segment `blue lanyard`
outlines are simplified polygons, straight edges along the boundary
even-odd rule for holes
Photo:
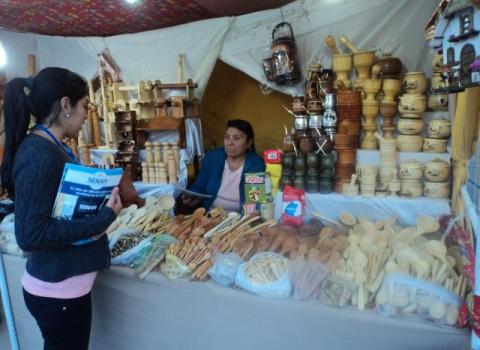
[[[55,136],[50,130],[44,126],[40,124],[37,124],[35,128],[36,128],[46,133],[58,147],[60,147],[72,162],[76,164],[80,164],[78,160],[71,149],[67,146],[59,141]]]

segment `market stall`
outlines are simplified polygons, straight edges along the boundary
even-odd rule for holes
[[[319,344],[332,349],[363,348],[456,349],[468,347],[471,327],[480,334],[471,300],[479,278],[475,274],[475,235],[478,210],[466,196],[468,160],[474,155],[479,123],[480,91],[471,50],[478,38],[477,7],[463,1],[416,1],[341,1],[333,7],[328,1],[294,2],[281,8],[232,18],[218,18],[144,33],[107,37],[63,38],[0,31],[0,38],[12,52],[24,54],[25,48],[11,45],[19,39],[30,49],[29,72],[54,64],[66,66],[90,77],[88,117],[78,139],[66,140],[85,166],[102,172],[121,167],[142,199],[124,208],[106,232],[112,257],[112,269],[100,273],[93,292],[94,311],[91,347],[127,349],[164,347],[187,348],[200,345],[211,348],[318,348]],[[183,194],[216,200],[205,187],[187,192],[189,178],[195,177],[194,162],[204,154],[204,140],[217,142],[224,134],[222,119],[239,104],[246,105],[233,80],[231,90],[206,84],[218,57],[250,76],[257,95],[279,105],[280,118],[259,114],[254,101],[250,107],[256,135],[270,140],[261,151],[266,171],[243,172],[238,179],[240,213],[214,208],[192,208],[192,215],[174,213],[175,201]],[[23,302],[20,281],[25,259],[15,242],[14,215],[7,215],[0,225],[0,242],[6,279],[1,286],[9,317],[12,344],[17,337],[22,348],[37,348],[42,340]],[[461,55],[458,70],[447,52],[447,45],[462,40],[470,55]],[[460,35],[452,34],[450,25],[462,14],[473,15]],[[141,65],[123,52],[126,43],[137,49],[144,59]],[[17,63],[6,72],[10,77],[24,70]],[[281,99],[269,96],[273,89],[289,94]],[[221,172],[229,156],[224,149],[222,154]],[[54,56],[54,51],[69,48],[65,56]],[[451,35],[444,42],[431,32]],[[201,135],[204,117],[209,128]]]

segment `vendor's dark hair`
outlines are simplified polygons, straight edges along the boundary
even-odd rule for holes
[[[66,69],[50,67],[42,70],[33,78],[15,78],[7,83],[4,98],[4,115],[5,143],[1,173],[1,182],[3,189],[8,191],[10,197],[14,197],[13,166],[16,153],[27,133],[30,122],[30,114],[36,118],[36,122],[41,124],[45,123],[52,124],[57,120],[60,112],[60,100],[64,97],[68,97],[73,108],[78,101],[88,94],[88,84],[81,76]],[[28,96],[24,88],[29,90]]]
[[[235,119],[231,120],[227,120],[227,128],[233,127],[241,131],[247,136],[247,140],[251,140],[252,144],[250,148],[254,153],[255,151],[254,134],[254,130],[251,124],[247,121],[240,119]]]

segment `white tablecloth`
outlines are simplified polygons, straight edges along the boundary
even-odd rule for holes
[[[397,217],[400,224],[407,226],[414,225],[417,215],[431,215],[437,218],[441,215],[450,213],[450,206],[448,200],[422,197],[412,198],[390,197],[361,197],[363,196],[349,197],[337,193],[325,194],[312,194],[306,193],[306,220],[310,219],[313,210],[330,219],[338,221],[338,217],[339,213],[346,211],[357,217],[364,217],[371,220],[378,220],[390,217]],[[282,216],[282,192],[277,192],[275,199],[275,218],[278,219]]]
[[[138,280],[129,268],[115,267],[99,274],[93,292],[93,322],[90,348],[96,350],[174,349],[179,350],[203,349],[214,350],[263,350],[267,349],[284,350],[317,350],[321,349],[336,350],[354,349],[361,350],[437,350],[468,349],[469,331],[450,328],[442,328],[415,318],[383,318],[371,310],[359,311],[354,308],[337,309],[324,306],[317,301],[295,301],[291,299],[276,300],[266,299],[233,289],[226,289],[209,282],[168,281],[157,273],[152,273],[143,281]],[[41,336],[33,319],[24,305],[20,282],[25,262],[21,257],[5,256],[7,275],[21,350],[36,350],[41,348]],[[0,339],[5,339],[7,333],[0,328]]]

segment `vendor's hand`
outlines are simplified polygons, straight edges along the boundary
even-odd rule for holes
[[[112,191],[109,198],[108,202],[106,204],[107,207],[109,207],[118,215],[122,209],[122,203],[119,192],[119,188],[115,187]]]
[[[182,197],[183,204],[190,207],[195,207],[200,205],[201,201],[201,199],[197,197],[192,196],[185,194]]]

